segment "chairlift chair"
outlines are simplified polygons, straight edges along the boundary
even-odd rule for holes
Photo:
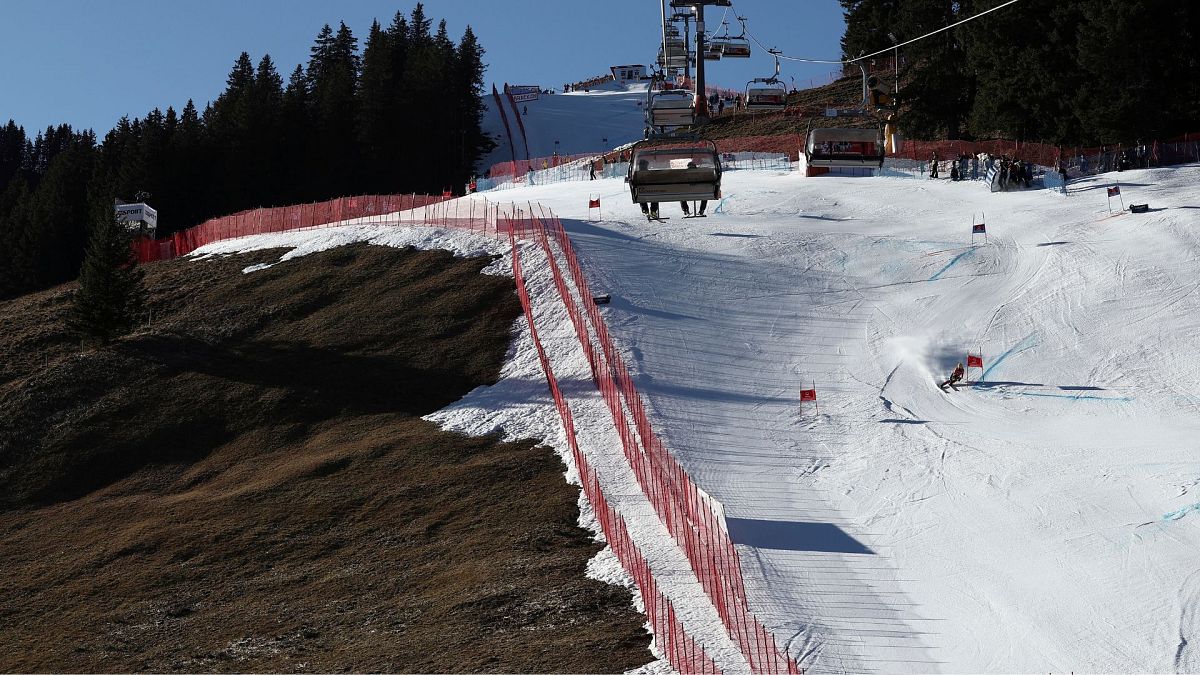
[[[722,48],[722,54],[724,58],[750,58],[751,54],[751,48],[749,42],[731,39],[727,42],[723,43]]]
[[[678,201],[716,200],[720,195],[722,169],[715,142],[694,136],[663,136],[638,142],[633,147],[626,181],[630,187],[632,201],[639,204]]]
[[[822,128],[810,129],[807,134],[805,149],[807,165],[817,167],[845,167],[849,168],[882,167],[885,156],[885,141],[882,127],[874,128]]]
[[[776,111],[785,109],[787,104],[786,98],[787,94],[786,85],[778,79],[780,68],[779,52],[775,50],[769,50],[775,61],[775,74],[766,78],[757,78],[751,81],[747,85],[745,100],[745,108],[749,111]]]
[[[695,122],[694,98],[692,92],[685,89],[664,91],[651,91],[646,108],[648,125],[655,128],[690,126]]]
[[[748,83],[745,96],[745,109],[752,112],[778,111],[786,109],[787,86],[782,82],[771,78],[759,78]]]
[[[745,24],[746,18],[740,16],[736,18],[741,22],[742,30],[738,36],[728,36],[728,26],[723,21],[724,31],[724,35],[718,36],[714,40],[722,46],[722,56],[725,58],[750,58],[751,54],[751,45],[746,37]]]
[[[875,128],[810,128],[806,134],[805,153],[808,167],[846,168],[882,167],[887,149],[887,138],[886,127],[892,126],[889,114],[885,122],[875,118]],[[878,80],[872,81],[862,63],[856,62],[862,73],[863,81],[863,99],[859,108],[848,111],[838,111],[839,115],[846,114],[850,116],[867,117],[875,113],[890,112],[877,107],[873,102],[871,93],[882,88]]]
[[[686,55],[670,56],[664,59],[660,50],[660,54],[657,62],[659,67],[664,70],[682,70],[689,65],[694,65],[695,61],[690,54]]]

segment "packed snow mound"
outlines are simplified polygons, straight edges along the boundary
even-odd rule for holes
[[[619,179],[532,187],[505,192],[504,200],[542,202],[563,217],[595,291],[613,295],[604,313],[650,409],[655,427],[701,487],[723,502],[743,561],[752,608],[811,672],[1195,671],[1200,668],[1200,573],[1195,572],[1200,540],[1200,361],[1195,348],[1200,329],[1200,166],[1106,174],[1072,183],[1066,196],[1045,190],[992,194],[980,183],[894,178],[803,177],[795,173],[729,172],[707,218],[683,220],[677,205],[662,205],[667,222],[647,224]],[[958,390],[940,391],[938,384],[970,351],[983,357]],[[1119,179],[1125,203],[1149,202],[1149,214],[1128,214],[1104,189]],[[587,222],[590,195],[601,195],[604,222]],[[818,401],[800,408],[798,391],[816,385]],[[971,236],[972,225],[983,222],[987,233]]]
[[[509,243],[454,229],[435,227],[403,227],[356,224],[305,230],[254,235],[211,243],[196,250],[191,255],[198,258],[217,255],[272,249],[287,249],[276,263],[264,263],[248,266],[242,273],[250,273],[271,267],[275,264],[325,250],[356,243],[423,250],[447,250],[460,257],[490,255],[503,256],[510,251]],[[507,268],[503,259],[498,259],[496,263],[485,269],[486,273],[511,275],[511,262]]]

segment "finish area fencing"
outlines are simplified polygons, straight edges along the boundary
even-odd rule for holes
[[[158,241],[142,240],[136,245],[139,261],[148,262],[178,257],[209,243],[241,236],[350,225],[449,227],[510,241],[517,289],[556,408],[560,415],[585,494],[595,509],[602,532],[624,569],[635,579],[659,652],[681,673],[716,673],[721,671],[704,645],[691,638],[668,596],[661,590],[653,568],[633,540],[623,518],[604,493],[601,477],[577,445],[571,406],[560,389],[534,323],[522,260],[522,247],[532,244],[545,252],[556,291],[566,307],[597,386],[611,414],[624,455],[644,495],[684,555],[731,638],[754,673],[800,673],[800,668],[749,609],[738,553],[727,532],[722,506],[695,484],[653,431],[641,397],[592,297],[574,249],[561,221],[547,210],[532,204],[526,208],[502,206],[480,198],[462,199],[417,195],[348,197],[323,203],[271,209],[259,209],[216,219]]]

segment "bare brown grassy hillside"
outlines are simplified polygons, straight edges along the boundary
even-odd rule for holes
[[[578,491],[564,482],[560,460],[546,447],[445,433],[418,418],[497,378],[519,308],[511,279],[479,274],[487,259],[454,259],[449,253],[353,246],[316,254],[244,276],[242,267],[278,258],[278,250],[212,260],[160,263],[147,267],[153,314],[151,325],[105,349],[84,352],[63,332],[61,316],[73,291],[71,285],[0,303],[0,618],[0,671],[184,671],[617,672],[648,662],[648,637],[626,591],[585,579],[583,566],[599,547],[576,524]]]

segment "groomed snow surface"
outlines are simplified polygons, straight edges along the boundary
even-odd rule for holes
[[[517,160],[550,157],[555,152],[564,155],[593,152],[606,148],[611,148],[641,139],[645,123],[644,111],[641,105],[646,97],[646,84],[619,85],[615,83],[607,83],[587,93],[581,92],[541,95],[537,101],[517,103],[518,110],[528,109],[523,119],[528,139],[529,156],[525,158],[525,149],[513,111],[501,91],[501,96],[516,145]],[[486,109],[482,124],[485,133],[498,140],[499,144],[480,164],[485,170],[496,163],[511,161],[512,155],[503,121],[490,93],[483,98]]]
[[[809,672],[1159,672],[1200,671],[1200,359],[1196,352],[1200,328],[1200,166],[1108,174],[1072,184],[1067,197],[1042,190],[991,195],[981,184],[894,178],[805,178],[796,173],[729,172],[708,218],[683,220],[677,204],[662,205],[667,222],[646,224],[619,179],[534,187],[495,193],[505,201],[543,203],[564,219],[594,291],[613,295],[603,310],[660,434],[699,485],[722,502],[741,557],[752,609]],[[561,437],[552,405],[521,332],[501,384],[478,390],[434,418],[452,427],[551,439]],[[531,292],[561,380],[571,378],[570,328],[549,283],[532,283]],[[568,391],[588,452],[621,456],[617,444],[606,447],[607,410],[582,385]],[[969,372],[969,385],[946,393],[936,385],[969,350],[983,353],[984,369]],[[1125,202],[1149,202],[1151,213],[1108,216],[1104,187],[1119,177]],[[705,643],[718,634],[681,580],[686,624]],[[601,192],[604,222],[588,223],[587,197]],[[820,408],[798,402],[798,390],[815,382]],[[738,667],[727,642],[714,645],[723,668]],[[986,220],[987,238],[970,234],[973,217]]]

